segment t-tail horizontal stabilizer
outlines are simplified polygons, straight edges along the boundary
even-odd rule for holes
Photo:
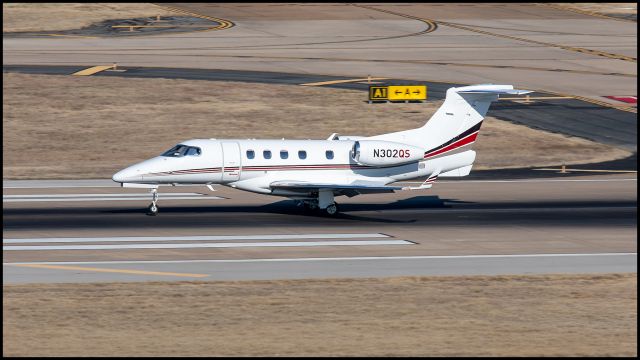
[[[468,86],[469,90],[459,90],[455,92],[459,93],[474,94],[474,93],[483,94],[483,93],[490,94],[499,94],[522,95],[533,92],[528,90],[508,89],[499,89],[483,88],[480,84],[475,86]]]

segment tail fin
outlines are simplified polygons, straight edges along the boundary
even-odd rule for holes
[[[425,149],[425,160],[469,150],[471,144],[475,141],[482,122],[492,101],[497,101],[499,94],[510,94],[519,95],[531,92],[524,90],[514,90],[512,85],[475,85],[448,89],[444,103],[436,112],[425,125],[419,128],[370,137],[372,139],[399,142],[421,147]]]

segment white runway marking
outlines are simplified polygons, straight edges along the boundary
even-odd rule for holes
[[[122,201],[151,200],[151,193],[132,193],[110,194],[95,193],[93,194],[46,194],[24,195],[3,195],[3,202],[58,202],[81,201]],[[224,199],[220,197],[197,193],[165,193],[160,197],[164,200],[195,200],[206,199],[213,200]]]
[[[171,236],[149,237],[108,237],[86,238],[37,238],[15,239],[3,239],[3,244],[49,243],[72,243],[95,242],[140,242],[163,241],[211,241],[234,240],[285,240],[308,239],[341,239],[364,238],[390,238],[389,235],[378,233],[339,233],[337,234],[282,234],[260,235],[242,235],[200,236]]]
[[[69,265],[96,264],[148,264],[179,263],[236,263],[269,262],[294,262],[317,261],[356,261],[379,260],[394,260],[445,259],[465,259],[488,258],[526,258],[567,257],[590,257],[613,256],[637,256],[638,253],[549,253],[547,254],[509,254],[465,255],[451,255],[429,256],[389,256],[367,257],[349,257],[327,258],[274,258],[252,259],[229,259],[225,260],[215,259],[174,260],[110,261],[84,261],[62,262],[23,262],[3,263],[3,265],[24,265],[28,264]]]
[[[149,197],[131,197],[105,198],[101,197],[99,198],[73,198],[51,199],[11,199],[7,200],[3,199],[3,202],[61,202],[84,201],[122,201],[145,200],[149,200]],[[201,196],[195,197],[173,197],[162,199],[165,200],[213,200],[224,199],[220,197],[215,197],[209,196],[205,197]]]
[[[78,194],[41,194],[19,195],[3,195],[3,199],[6,198],[54,198],[77,197],[133,197],[142,196],[149,197],[151,193],[122,193],[120,194],[104,193]],[[206,196],[199,193],[166,193],[162,195],[169,197],[180,196]]]
[[[113,188],[120,187],[120,184],[108,179],[92,179],[90,180],[3,180],[3,189],[20,189],[43,188],[67,188],[90,187],[100,188],[105,187]]]
[[[322,246],[351,246],[374,245],[413,245],[414,243],[404,240],[353,240],[349,241],[333,241],[311,242],[265,242],[243,243],[209,243],[187,244],[146,244],[124,245],[71,245],[49,246],[3,246],[3,251],[31,251],[54,250],[110,250],[133,249],[167,249],[190,248],[228,248],[251,247],[299,247]]]
[[[533,179],[511,180],[461,180],[451,181],[443,180],[436,182],[440,184],[445,183],[535,183],[558,182],[614,182],[633,181],[637,181],[637,178],[624,178],[622,179]],[[394,183],[390,183],[390,185],[409,184],[421,184],[424,182],[398,182]]]

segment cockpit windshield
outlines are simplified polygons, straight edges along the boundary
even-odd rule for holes
[[[172,148],[161,155],[161,156],[174,157],[193,156],[197,156],[201,155],[201,149],[197,147],[190,146],[179,144]]]

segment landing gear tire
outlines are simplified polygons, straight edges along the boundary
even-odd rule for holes
[[[337,214],[338,212],[338,208],[336,203],[329,205],[325,210],[328,215],[333,216]]]
[[[154,216],[156,216],[158,212],[158,208],[156,204],[158,200],[158,196],[157,189],[153,189],[151,190],[152,196],[152,202],[149,206],[147,215]]]
[[[155,203],[154,205],[153,203],[149,205],[148,210],[148,215],[152,216],[156,216],[158,212],[158,208]]]

